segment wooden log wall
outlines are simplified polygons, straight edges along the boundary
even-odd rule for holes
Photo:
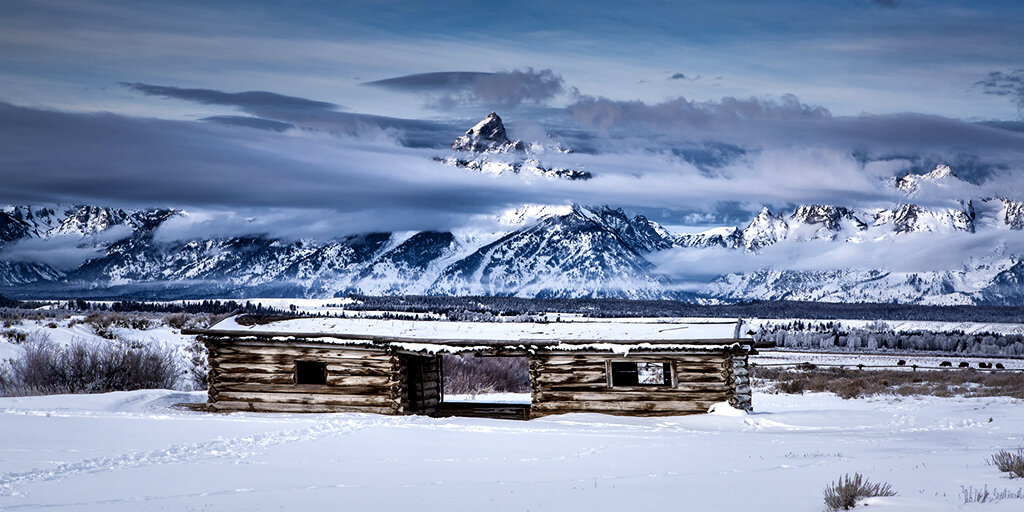
[[[746,396],[737,393],[737,378],[741,372],[736,365],[741,362],[745,373],[746,355],[719,352],[678,355],[631,355],[627,357],[608,355],[537,354],[530,356],[530,365],[532,400],[531,418],[554,414],[594,412],[619,415],[646,416],[660,416],[705,413],[713,403],[724,402],[740,405],[749,404],[749,378],[746,382]],[[608,361],[623,361],[660,363],[667,362],[672,364],[674,386],[624,386],[610,387],[607,365]]]
[[[398,359],[401,385],[401,410],[406,413],[413,414],[434,415],[437,411],[442,395],[441,356],[400,355]]]
[[[209,409],[215,411],[302,412],[366,412],[384,414],[402,414],[402,387],[398,377],[398,357],[382,349],[364,349],[340,346],[266,342],[257,340],[238,340],[230,338],[201,337],[209,351]],[[295,364],[296,360],[321,361],[326,364],[326,384],[295,384]]]

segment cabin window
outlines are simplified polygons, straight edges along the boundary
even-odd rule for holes
[[[295,380],[296,384],[315,384],[322,385],[326,384],[326,363],[318,361],[295,361]]]
[[[671,365],[667,362],[611,362],[611,386],[671,386],[672,381],[671,372]]]

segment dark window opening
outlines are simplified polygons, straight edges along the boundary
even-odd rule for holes
[[[295,361],[295,380],[296,384],[317,384],[322,385],[326,384],[326,363],[315,361]]]
[[[665,362],[611,362],[611,386],[671,386],[671,368],[669,363]]]

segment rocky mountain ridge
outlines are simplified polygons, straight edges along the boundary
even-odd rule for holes
[[[562,153],[573,152],[559,145],[546,145],[538,143],[525,144],[522,140],[510,140],[501,118],[492,111],[486,117],[455,140],[450,147],[453,152],[450,156],[434,158],[444,164],[486,174],[498,175],[503,174],[521,174],[556,179],[579,180],[590,180],[593,176],[590,172],[542,164],[540,156],[547,152]]]

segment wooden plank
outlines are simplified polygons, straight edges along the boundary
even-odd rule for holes
[[[596,413],[637,416],[665,416],[706,413],[708,409],[714,402],[685,402],[679,403],[675,406],[670,406],[672,402],[634,402],[624,403],[604,402],[588,404],[584,407],[577,403],[570,402],[562,403],[534,403],[531,408],[531,416],[536,417],[553,414],[580,413]]]
[[[217,383],[224,382],[244,382],[260,384],[294,384],[294,375],[290,373],[289,374],[279,373],[254,373],[232,372],[219,372],[215,370],[211,370],[210,375],[214,378]]]
[[[281,354],[277,355],[259,354],[221,354],[214,356],[217,361],[225,363],[270,364],[291,364],[297,360],[313,360],[333,364],[346,365],[356,367],[365,367],[388,368],[392,366],[391,362],[385,359],[370,358],[362,359],[322,356],[306,356],[298,354]]]
[[[207,404],[208,409],[215,412],[257,412],[280,413],[370,413],[390,415],[399,414],[396,410],[389,407],[311,404],[274,403],[235,401],[225,401]]]
[[[712,393],[730,391],[734,388],[724,383],[679,383],[676,387],[662,386],[624,386],[608,387],[603,383],[593,383],[591,384],[567,384],[539,385],[535,387],[536,390],[546,392],[590,392],[611,395],[619,394],[626,395],[648,395],[652,396],[669,395],[679,395],[685,393]]]
[[[374,351],[354,351],[345,349],[323,348],[315,348],[284,346],[235,345],[233,346],[214,347],[209,350],[213,353],[224,356],[237,355],[291,356],[306,357],[317,357],[360,360],[374,360],[389,361],[393,356],[382,350]]]
[[[397,384],[393,386],[329,386],[305,384],[301,385],[289,384],[271,384],[223,381],[218,384],[217,393],[237,393],[287,394],[318,395],[369,395],[390,396],[397,393]]]
[[[678,391],[674,393],[659,394],[647,393],[616,393],[585,391],[538,391],[532,394],[536,403],[553,402],[576,402],[590,404],[600,402],[674,402],[703,401],[710,400],[714,402],[728,401],[734,394],[725,390],[714,390],[712,391]]]
[[[241,392],[231,392],[221,390],[217,396],[217,402],[226,401],[255,402],[262,403],[281,403],[304,404],[363,406],[398,407],[397,401],[388,396],[383,396],[378,394],[360,395],[350,395],[289,393]]]
[[[286,364],[275,364],[257,363],[259,364],[217,362],[210,368],[217,376],[232,373],[293,375],[295,371],[294,361]],[[331,375],[343,376],[347,375],[371,377],[376,376],[389,376],[394,373],[390,368],[372,367],[354,367],[347,365],[326,364],[329,379]]]

